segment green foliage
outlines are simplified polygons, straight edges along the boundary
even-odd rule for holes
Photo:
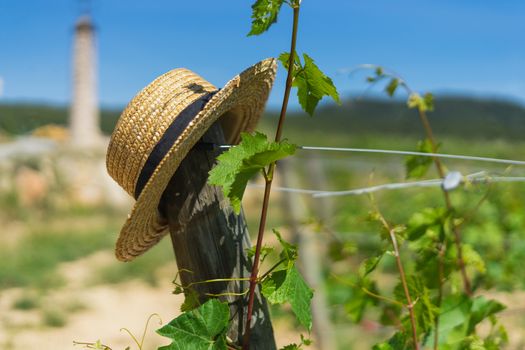
[[[423,279],[416,275],[411,275],[406,278],[408,290],[414,305],[414,312],[416,316],[416,322],[418,333],[423,334],[428,333],[432,328],[434,324],[434,321],[438,313],[439,309],[431,302],[430,291],[426,286]],[[395,297],[396,295],[396,300],[402,301],[406,305],[408,305],[401,283],[399,283],[394,292]]]
[[[405,163],[406,173],[406,179],[414,178],[418,179],[424,177],[428,171],[429,167],[432,165],[433,161],[432,157],[428,157],[422,156],[415,155],[406,157]],[[417,152],[430,153],[434,152],[431,141],[428,139],[426,139],[418,142],[416,150]]]
[[[73,342],[74,345],[83,345],[86,349],[105,350],[112,350],[112,349],[105,345],[99,340],[95,341],[97,342],[91,343],[85,343]],[[129,350],[129,347],[128,347],[124,350]]]
[[[287,111],[287,138],[305,143],[311,139],[322,145],[342,145],[352,136],[353,143],[379,135],[383,138],[383,146],[390,146],[397,141],[391,139],[400,136],[404,139],[421,136],[421,126],[415,121],[413,112],[406,109],[406,103],[398,101],[364,97],[357,99],[341,96],[342,106],[331,104],[320,106],[315,111],[317,117],[323,120],[300,118],[306,116],[301,112]],[[432,126],[436,134],[441,135],[440,139],[454,137],[458,140],[468,140],[482,146],[483,150],[472,150],[473,146],[469,144],[469,149],[459,149],[467,153],[475,153],[480,151],[484,154],[497,155],[497,151],[505,152],[503,139],[517,142],[521,142],[525,133],[525,107],[512,101],[473,98],[465,96],[436,95],[436,107],[432,115]],[[64,107],[50,107],[28,104],[0,105],[0,130],[12,135],[26,134],[37,127],[49,124],[67,125],[68,109]],[[111,110],[102,109],[100,122],[102,130],[106,136],[112,132],[120,114],[120,109]],[[266,112],[259,125],[259,130],[268,130],[276,124],[278,113],[271,109]],[[451,142],[446,141],[448,151],[455,149]],[[334,138],[320,138],[319,135],[333,134]],[[489,145],[490,140],[498,140],[497,145]]]
[[[497,325],[494,315],[506,308],[498,302],[493,300],[489,300],[482,296],[476,297],[471,299],[465,296],[450,295],[444,299],[442,305],[442,311],[439,318],[440,330],[438,342],[440,349],[450,350],[455,349],[472,349],[477,347],[483,349],[499,349],[503,344],[507,342],[506,331],[502,327]],[[487,337],[483,339],[476,335],[476,326],[487,319],[494,328]],[[435,336],[432,334],[430,338]]]
[[[412,344],[409,336],[405,330],[397,332],[386,342],[374,345],[373,350],[406,350],[414,348],[413,344]]]
[[[91,282],[98,284],[116,284],[121,283],[135,279],[139,279],[147,283],[152,286],[158,286],[158,280],[155,272],[160,266],[165,266],[173,261],[173,253],[171,245],[166,242],[161,242],[152,248],[151,254],[146,254],[140,259],[134,260],[125,264],[119,263],[114,263],[101,266],[98,268]]]
[[[385,253],[383,250],[376,255],[368,258],[360,265],[359,270],[359,277],[364,278],[369,274],[374,271],[379,264]]]
[[[461,244],[464,263],[468,266],[475,268],[480,274],[485,274],[486,270],[485,262],[479,254],[471,245],[467,244]]]
[[[183,314],[173,320],[168,324],[157,330],[157,333],[172,340],[171,345],[160,347],[159,350],[177,350],[181,349],[196,350],[227,350],[226,335],[228,327],[230,314],[228,305],[215,299],[211,299],[198,308]]]
[[[313,290],[307,285],[302,276],[295,266],[295,262],[297,258],[297,246],[285,241],[277,230],[273,230],[282,248],[280,255],[281,262],[278,268],[269,274],[261,281],[262,292],[270,304],[282,304],[286,302],[290,303],[292,310],[295,314],[299,322],[310,331],[312,324],[312,318],[310,305],[313,294]]]
[[[261,248],[260,253],[260,257],[261,265],[268,256],[269,255],[274,252],[274,248],[270,246],[264,245]],[[249,249],[247,249],[247,254],[248,258],[253,259],[255,255],[256,247],[257,246],[253,246]]]
[[[344,307],[346,313],[353,323],[359,323],[363,318],[368,307],[372,305],[377,305],[377,300],[372,297],[371,294],[378,295],[379,293],[377,286],[375,282],[368,278],[359,278],[359,276],[357,280],[353,285],[350,298],[345,302]]]
[[[372,350],[393,350],[393,347],[388,343],[381,343],[373,346]]]
[[[386,93],[391,97],[393,97],[396,91],[399,86],[399,79],[397,78],[392,78],[388,84],[385,88]]]
[[[224,194],[229,199],[236,213],[240,213],[241,205],[241,201],[248,181],[254,176],[262,171],[271,164],[279,160],[295,153],[296,146],[286,141],[278,142],[269,142],[265,134],[257,132],[253,135],[244,132],[241,136],[242,139],[239,145],[233,147],[218,157],[218,164],[211,170],[208,182],[213,185],[221,186]],[[272,174],[264,174],[268,177]]]
[[[278,15],[284,0],[257,0],[252,6],[252,26],[250,31],[248,35],[259,35],[263,33],[269,29],[271,25],[277,21]]]
[[[303,349],[303,345],[306,346],[307,346],[311,345],[312,341],[311,340],[306,338],[301,334],[301,343],[297,344],[295,343],[287,345],[281,348],[280,350],[298,350]]]
[[[427,238],[430,237],[437,240],[444,234],[444,226],[449,214],[446,209],[441,207],[435,207],[433,208],[424,208],[422,211],[414,213],[409,220],[407,227],[408,239],[412,241],[420,239],[425,234]]]
[[[439,325],[437,348],[447,350],[478,349],[500,349],[509,341],[505,330],[497,321],[496,316],[505,307],[498,302],[481,297],[467,297],[458,291],[458,254],[451,229],[455,224],[465,226],[466,239],[460,244],[464,262],[473,278],[475,288],[524,288],[525,273],[521,267],[525,254],[525,217],[519,193],[510,195],[515,198],[490,198],[487,205],[476,208],[469,194],[452,194],[454,203],[463,203],[461,210],[445,210],[433,196],[428,201],[391,194],[397,204],[388,209],[396,216],[406,215],[405,210],[413,205],[418,211],[408,218],[408,225],[392,225],[399,247],[389,248],[384,244],[390,237],[390,228],[381,228],[381,236],[367,237],[368,231],[354,241],[334,240],[329,252],[335,264],[351,262],[351,289],[346,286],[345,297],[338,300],[354,323],[378,315],[380,324],[391,327],[393,333],[388,340],[375,345],[374,350],[414,349],[415,345],[412,338],[409,311],[414,311],[417,332],[416,341],[426,348],[432,348],[436,321]],[[391,145],[390,134],[419,135],[420,129],[413,120],[413,113],[402,112],[400,103],[368,100],[355,103],[351,108],[337,110],[331,105],[319,111],[327,115],[327,122],[319,126],[300,119],[289,118],[290,123],[303,132],[300,139],[303,144],[305,136],[317,141],[320,135],[332,135],[327,142],[334,142],[335,135],[346,142],[350,133],[361,137],[365,130],[381,134],[381,142]],[[22,239],[13,251],[0,251],[5,262],[0,269],[2,287],[23,286],[51,276],[58,264],[106,247],[106,242],[97,236],[90,243],[82,237],[64,239],[31,237],[35,243]],[[470,138],[482,135],[494,138],[502,136],[521,138],[525,130],[522,121],[525,109],[493,100],[489,103],[448,98],[444,100],[435,114],[438,132]],[[219,157],[219,164],[210,174],[210,183],[221,186],[238,214],[247,181],[260,171],[268,179],[272,178],[275,161],[294,153],[296,147],[288,142],[270,143],[262,133],[242,136],[242,144]],[[185,302],[181,308],[183,314],[157,332],[173,340],[171,344],[160,349],[226,349],[226,335],[230,316],[228,306],[213,299],[200,306],[198,294],[193,289],[177,286],[176,292],[185,294]],[[298,247],[287,242],[275,231],[280,247],[279,262],[273,270],[261,277],[262,292],[272,304],[289,303],[301,324],[310,330],[312,321],[310,305],[313,294],[296,267]],[[300,56],[293,52],[279,57],[284,67],[288,69],[290,54],[293,54],[292,81],[302,109],[312,116],[323,96],[328,96],[339,104],[339,95],[331,79],[322,72],[308,55]],[[385,93],[392,98],[401,87],[410,92],[406,104],[422,113],[434,111],[434,95],[412,93],[403,80],[390,74],[380,67],[375,67],[374,75],[368,78],[369,83],[386,82]],[[257,0],[252,7],[252,26],[249,35],[261,35],[276,22],[283,3],[298,7],[300,0]],[[31,116],[22,123],[3,113],[0,118],[0,129],[18,134],[27,132],[46,120],[65,125],[64,111],[49,111],[48,119],[40,119]],[[406,164],[406,178],[420,178],[426,175],[432,162],[431,157],[407,157]],[[119,276],[153,276],[150,269],[161,264],[162,260],[156,260],[149,268],[137,269],[132,264],[120,265],[131,270],[116,270],[108,274],[100,273],[107,280],[121,281]],[[402,284],[392,285],[398,278],[388,278],[403,272],[395,271],[395,263],[403,265],[411,301],[410,306]],[[429,153],[434,151],[428,139],[418,143],[418,151]],[[8,207],[18,207],[17,197],[5,196],[0,199]],[[289,344],[281,350],[300,349],[311,342],[302,338],[301,344]],[[340,215],[359,222],[359,232],[366,225],[354,219],[359,215],[349,210]],[[476,330],[482,322],[491,327],[488,333],[482,337]],[[261,261],[274,252],[272,247],[262,247]],[[48,323],[58,325],[66,319],[50,315]],[[15,307],[28,309],[34,306],[30,301],[20,301]],[[104,130],[111,130],[115,119],[103,119]],[[491,148],[490,152],[498,155],[498,148]],[[469,212],[474,208],[480,211],[479,215]],[[72,239],[73,247],[63,242]],[[254,256],[252,248],[248,252],[249,258]],[[96,348],[106,348],[97,341]],[[374,311],[367,315],[367,309],[373,307]],[[48,249],[52,254],[40,253]],[[19,274],[26,269],[32,272]],[[25,253],[22,248],[32,248]]]
[[[293,343],[295,344],[289,344],[281,348],[280,350],[299,350],[300,348],[297,344]]]
[[[353,242],[337,240],[331,240],[328,246],[328,253],[332,261],[340,261],[345,259],[351,256],[357,252],[357,245]]]
[[[182,303],[180,308],[181,312],[187,312],[196,309],[200,304],[199,296],[197,292],[192,288],[188,288],[184,290],[184,294],[185,298],[183,303]]]
[[[38,308],[40,304],[40,301],[38,296],[25,293],[19,297],[15,300],[12,306],[14,309],[21,310],[32,310]]]
[[[342,106],[331,103],[320,105],[315,112],[316,118],[304,118],[307,114],[301,111],[287,111],[286,134],[289,139],[297,143],[330,146],[338,146],[347,145],[350,139],[352,146],[407,149],[421,137],[422,130],[413,111],[406,108],[406,103],[395,99],[391,100],[372,97],[353,98],[341,96]],[[435,134],[440,135],[440,139],[446,147],[447,152],[454,153],[500,156],[506,152],[504,146],[511,141],[522,143],[525,132],[525,107],[511,102],[477,99],[466,97],[437,95],[435,110],[432,114],[432,127]],[[277,112],[269,110],[260,123],[260,130],[272,130],[279,116]],[[517,148],[514,157],[520,157]]]
[[[417,93],[412,93],[409,97],[407,103],[408,107],[411,108],[415,108],[422,112],[425,112],[429,111],[430,112],[434,110],[434,98],[432,94],[431,93],[427,93],[422,97]]]
[[[471,302],[472,302],[470,317],[467,329],[467,333],[470,334],[474,332],[475,328],[480,322],[489,317],[499,312],[504,310],[506,307],[502,304],[494,300],[487,300],[484,296],[474,298]]]
[[[142,336],[138,337],[133,334],[128,328],[121,328],[121,332],[122,331],[126,332],[136,345],[138,350],[144,350],[144,342],[148,329],[150,323],[155,317],[159,319],[159,323],[162,324],[162,320],[158,314],[154,313],[149,316],[144,326],[144,329],[142,333]],[[99,340],[93,342],[83,342],[73,341],[73,345],[82,345],[86,349],[109,350],[113,350],[109,346],[104,344]],[[127,346],[124,350],[131,350],[131,346]]]
[[[37,128],[45,125],[52,124],[63,126],[67,126],[68,122],[69,109],[65,106],[42,105],[36,104],[16,103],[18,104],[0,104],[0,135],[2,131],[12,135],[17,135],[26,134]],[[104,109],[101,111],[100,126],[102,131],[106,134],[110,134],[113,130],[121,111],[110,109]]]
[[[310,331],[312,322],[310,303],[313,296],[313,290],[308,286],[295,266],[284,270],[275,271],[262,281],[262,293],[271,304],[282,304],[286,302],[290,303],[292,309],[300,323]]]
[[[47,308],[43,310],[42,319],[43,324],[48,327],[59,328],[64,327],[67,323],[67,318],[65,314],[62,310],[60,310],[57,308]]]
[[[62,277],[56,272],[56,268],[60,263],[74,260],[99,250],[113,247],[112,236],[105,230],[76,232],[72,235],[70,231],[62,232],[35,232],[20,239],[14,246],[0,248],[0,255],[4,261],[0,266],[0,288],[20,287],[29,285],[44,288],[55,287],[62,283]]]
[[[282,249],[280,254],[280,258],[285,269],[292,268],[296,261],[298,257],[298,249],[297,245],[290,243],[283,239],[282,235],[278,230],[274,229],[273,232],[275,234]]]
[[[304,64],[301,61],[297,53],[294,58],[294,63],[292,72],[293,78],[293,86],[297,88],[297,95],[301,106],[309,115],[313,115],[316,108],[320,100],[325,96],[331,97],[336,103],[340,104],[339,94],[331,79],[324,74],[307,54],[303,54]],[[289,66],[290,53],[284,53],[279,56],[280,61],[287,70]]]

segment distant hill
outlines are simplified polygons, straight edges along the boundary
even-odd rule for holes
[[[19,103],[13,104],[0,104],[0,130],[8,134],[15,135],[26,134],[39,127],[48,124],[66,125],[68,121],[69,111],[68,107],[39,104]],[[113,129],[120,114],[120,111],[114,110],[102,110],[101,115],[101,127],[104,133],[109,134]]]
[[[423,135],[423,130],[417,112],[413,110],[409,110],[404,102],[381,99],[364,99],[366,100],[347,101],[341,106],[330,105],[320,108],[312,118],[304,114],[301,118],[296,118],[299,114],[287,119],[287,127],[294,132],[312,132],[321,129],[327,132],[338,134],[344,133],[350,135],[369,133],[378,134],[390,134],[412,136]],[[525,136],[525,107],[509,101],[478,99],[459,97],[436,97],[435,111],[428,114],[432,126],[435,133],[441,136],[451,136],[465,138],[482,138],[491,139],[502,138],[523,140]],[[274,113],[270,118],[278,118]]]
[[[405,135],[410,136],[423,134],[417,114],[414,110],[408,110],[403,102],[378,99],[366,99],[357,101],[347,100],[342,106],[328,105],[320,108],[313,118],[299,113],[290,113],[286,127],[288,131],[295,133],[311,132],[354,135],[363,133]],[[429,114],[433,128],[438,135],[466,138],[492,138],[521,139],[525,138],[525,107],[509,101],[480,99],[461,97],[437,97],[435,111]],[[0,131],[13,135],[25,134],[40,126],[51,123],[62,125],[67,123],[68,110],[66,107],[43,105],[21,104],[0,104]],[[107,134],[112,132],[121,110],[102,110],[101,115],[101,129]],[[277,117],[277,112],[268,112],[263,121],[263,128],[267,130]]]

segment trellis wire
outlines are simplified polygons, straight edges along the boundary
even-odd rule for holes
[[[441,179],[434,179],[430,180],[400,183],[393,183],[374,186],[357,189],[341,191],[330,191],[318,192],[311,195],[315,198],[351,195],[357,195],[371,193],[386,189],[400,189],[418,187],[427,187],[442,186],[444,181]],[[472,183],[486,183],[509,182],[525,182],[525,177],[482,177],[484,178],[467,176],[465,177]]]
[[[332,152],[344,152],[367,153],[385,154],[402,155],[410,155],[428,157],[433,157],[454,159],[474,161],[488,162],[512,165],[520,165],[525,166],[525,161],[519,160],[503,159],[497,158],[450,154],[436,153],[431,153],[411,151],[390,150],[380,149],[354,148],[330,147],[308,146],[298,146],[298,149],[310,151],[310,150]],[[219,145],[218,148],[230,148],[235,146],[229,145]]]
[[[525,165],[525,161],[508,159],[462,155],[408,151],[378,149],[356,148],[329,147],[311,146],[298,146],[299,149],[310,151],[343,152],[374,153],[379,154],[408,155],[428,157],[434,157],[496,163],[512,165]],[[308,194],[315,198],[350,195],[356,195],[375,192],[385,189],[399,189],[415,187],[430,187],[443,185],[443,179],[432,179],[428,180],[409,182],[384,184],[357,189],[338,191],[327,191],[281,187],[274,187],[275,191],[303,194]],[[503,177],[499,176],[493,177],[485,176],[486,172],[481,172],[465,176],[470,182],[480,183],[499,182],[525,182],[525,177]],[[231,145],[218,145],[219,148],[227,149],[235,146]],[[249,187],[256,188],[263,188],[263,185],[250,184]]]
[[[387,189],[391,190],[396,189],[404,189],[418,187],[429,187],[442,186],[444,179],[432,179],[428,180],[398,183],[391,183],[379,185],[356,189],[339,191],[328,191],[282,187],[274,187],[273,189],[280,192],[284,192],[310,195],[314,198],[330,197],[352,195],[357,195],[371,193]],[[483,172],[464,176],[471,183],[487,183],[510,182],[525,182],[525,177],[486,176],[480,177]],[[249,188],[264,188],[264,185],[253,184],[249,184]]]

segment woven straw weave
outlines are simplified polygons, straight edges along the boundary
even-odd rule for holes
[[[215,94],[202,110],[187,127],[158,166],[142,191],[119,235],[116,247],[116,255],[119,260],[128,261],[141,254],[159,241],[167,232],[165,220],[159,215],[157,207],[163,192],[169,181],[184,158],[212,124],[219,120],[223,128],[227,143],[238,143],[240,132],[253,130],[263,110],[276,74],[276,64],[274,59],[267,59],[249,68],[228,82],[219,92]],[[108,172],[119,185],[133,197],[138,177],[150,153],[171,123],[187,106],[204,95],[218,89],[196,74],[186,69],[175,69],[157,78],[134,97],[123,112],[112,135],[108,149],[106,161]]]

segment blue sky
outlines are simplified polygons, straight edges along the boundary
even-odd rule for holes
[[[298,52],[307,52],[334,81],[343,96],[362,93],[366,88],[363,74],[351,78],[339,72],[366,63],[382,64],[401,74],[415,90],[443,93],[466,93],[481,96],[496,96],[525,102],[525,1],[521,0],[302,0]],[[145,1],[129,0],[93,0],[93,14],[97,28],[100,99],[103,105],[121,106],[127,103],[136,92],[157,76],[175,67],[188,67],[219,87],[241,70],[263,58],[278,55],[289,47],[291,9],[283,8],[278,23],[262,36],[248,38],[252,0],[200,1],[156,0]],[[0,1],[0,76],[5,84],[0,101],[29,100],[66,104],[70,100],[71,60],[73,26],[80,9],[78,0]],[[282,69],[270,100],[270,107],[277,108],[282,94],[285,76]]]

